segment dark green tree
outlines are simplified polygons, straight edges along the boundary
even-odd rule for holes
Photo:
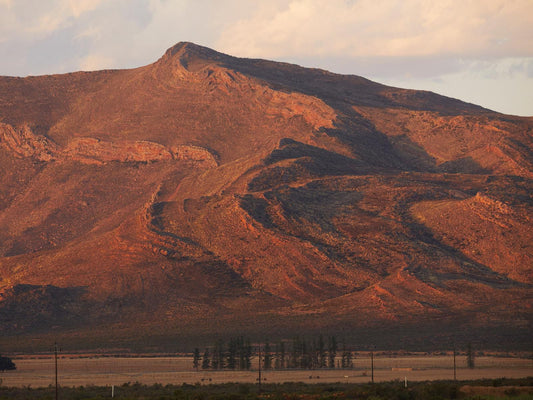
[[[289,368],[296,368],[300,367],[301,346],[301,342],[300,338],[297,336],[293,338],[292,345],[290,350],[289,363]]]
[[[249,339],[247,339],[244,343],[243,351],[244,355],[244,368],[242,368],[250,371],[251,367],[252,347]]]
[[[201,355],[200,357],[200,352],[198,348],[195,348],[193,354],[193,366],[196,371],[198,371],[200,363]]]
[[[347,349],[345,344],[343,344],[343,350],[341,360],[341,368],[344,369],[349,369],[353,368],[352,353],[349,349]]]
[[[468,343],[467,346],[466,354],[467,358],[467,367],[473,369],[475,366],[475,356],[471,343]]]
[[[244,338],[242,336],[236,339],[237,348],[238,362],[238,365],[240,370],[245,370],[247,366],[247,351],[246,351]]]
[[[267,340],[264,347],[263,362],[263,368],[266,370],[272,369],[272,359],[271,348],[268,340]]]
[[[338,348],[337,347],[337,341],[334,335],[329,338],[328,345],[328,367],[333,369],[334,367],[335,369],[335,361]]]
[[[319,336],[317,352],[318,352],[318,367],[321,368],[325,368],[327,364],[326,363],[326,352],[324,339],[322,335]]]
[[[301,343],[300,362],[300,368],[305,369],[309,369],[313,366],[312,365],[311,346],[309,345],[305,339],[303,339]]]
[[[308,353],[310,357],[310,364],[309,368],[310,368],[314,369],[319,367],[320,363],[319,356],[319,345],[315,339],[310,345],[311,346],[308,350]]]
[[[284,369],[286,366],[286,355],[285,344],[282,340],[279,344],[279,362],[280,366],[279,367],[280,369]]]
[[[225,365],[225,358],[224,345],[223,341],[220,339],[215,342],[213,353],[212,356],[211,365],[212,369],[224,369]]]
[[[280,345],[276,344],[274,346],[274,354],[273,358],[274,362],[274,366],[273,364],[274,369],[280,369],[280,361],[279,346]]]
[[[348,369],[352,369],[354,368],[353,357],[352,351],[348,349],[347,352],[346,361],[347,359],[347,367]]]
[[[202,363],[201,367],[203,368],[201,369],[209,369],[211,365],[209,350],[207,349],[206,349],[203,355]]]
[[[238,338],[231,338],[228,345],[227,357],[227,361],[226,365],[228,369],[232,369],[233,370],[237,368],[237,364],[238,344]]]
[[[236,339],[235,337],[236,355],[236,368],[242,370],[244,366],[244,352],[245,354],[244,347],[244,339],[241,337],[237,337]]]

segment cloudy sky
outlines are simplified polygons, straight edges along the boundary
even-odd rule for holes
[[[235,56],[273,59],[326,69],[337,73],[361,75],[376,81],[394,86],[428,90],[478,104],[497,111],[518,115],[533,116],[533,0],[221,0],[0,0],[0,75],[23,76],[109,68],[130,68],[148,64],[159,58],[167,48],[180,41],[191,41]]]

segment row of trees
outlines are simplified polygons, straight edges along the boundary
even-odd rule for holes
[[[227,344],[220,340],[210,348],[205,349],[202,356],[198,347],[193,351],[193,365],[195,369],[215,369],[248,370],[252,367],[251,356],[261,356],[261,367],[266,370],[273,369],[299,369],[337,368],[348,369],[353,367],[353,353],[343,345],[341,350],[336,338],[332,335],[326,339],[321,335],[317,338],[309,340],[295,336],[292,341],[282,341],[272,344],[267,341],[263,344],[253,347],[248,339],[242,337],[232,338]],[[338,357],[340,351],[340,360]]]
[[[232,338],[226,346],[222,340],[218,340],[211,349],[206,348],[202,356],[200,356],[200,352],[198,348],[195,348],[193,356],[193,365],[196,370],[201,366],[202,369],[232,369],[247,370],[251,369],[251,359],[253,351],[252,346],[249,340],[242,337],[238,337],[236,338]]]

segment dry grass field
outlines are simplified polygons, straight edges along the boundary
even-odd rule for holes
[[[256,382],[258,371],[195,371],[192,366],[192,357],[84,357],[63,355],[58,359],[59,385],[66,386],[98,385],[102,386],[121,385],[128,382],[137,382],[145,384],[161,383],[161,384],[247,382]],[[404,356],[400,357],[376,356],[374,362],[374,381],[408,380],[406,381],[453,380],[453,358],[449,356],[426,356]],[[263,377],[267,383],[298,382],[314,383],[329,382],[363,383],[371,380],[370,360],[365,354],[354,360],[354,370],[299,370],[263,371]],[[524,358],[502,357],[476,357],[476,369],[467,369],[465,357],[457,357],[457,380],[469,380],[485,378],[520,378],[533,376],[533,360]],[[37,387],[45,387],[54,384],[54,360],[51,356],[41,358],[26,358],[14,359],[18,370],[1,373],[2,385],[20,387],[26,386]],[[257,366],[257,359],[252,365]]]

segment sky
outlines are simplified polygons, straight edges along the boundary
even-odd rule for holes
[[[294,63],[304,66],[321,68],[338,73],[359,75],[391,86],[427,90],[480,105],[499,112],[516,115],[533,116],[533,0],[194,0],[0,0],[0,75],[17,76],[50,74],[86,70],[133,68],[154,62],[170,47],[179,41],[188,41],[239,57],[261,58]]]

